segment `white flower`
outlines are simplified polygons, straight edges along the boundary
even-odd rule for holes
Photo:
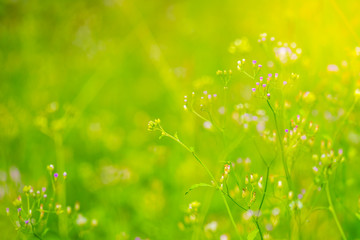
[[[80,226],[82,226],[86,224],[88,220],[87,221],[87,217],[86,219],[82,214],[78,214],[76,221],[76,224]]]

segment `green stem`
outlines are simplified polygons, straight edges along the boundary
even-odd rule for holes
[[[223,194],[229,198],[232,202],[240,208],[245,211],[247,211],[247,209],[239,204],[227,193],[222,190],[220,190]]]
[[[268,185],[269,171],[270,168],[267,166],[266,180],[265,185],[264,191],[259,207],[258,211],[260,212],[265,198],[267,190]],[[258,220],[258,217],[257,218]]]
[[[193,150],[180,141],[179,139],[165,132],[165,136],[166,136],[172,139],[178,143],[182,146],[194,156],[194,157],[206,171],[210,177],[214,182],[217,185],[215,178],[207,167],[200,159]]]
[[[333,216],[336,223],[337,227],[339,230],[342,237],[342,239],[347,240],[347,238],[344,232],[340,223],[336,214],[336,212],[331,198],[329,186],[329,184],[327,181],[326,186],[326,194],[328,199],[329,205],[329,209]]]
[[[166,132],[162,129],[161,129],[163,135],[168,137],[172,139],[178,143],[182,146],[194,156],[194,157],[206,171],[215,185],[217,189],[220,189],[218,183],[213,175],[208,168],[201,160],[191,148],[190,148],[178,139],[178,138],[171,135]],[[242,239],[239,233],[237,228],[233,217],[228,204],[225,197],[225,193],[222,191],[221,190],[223,200],[233,226],[234,226],[237,236],[238,234],[239,239]]]
[[[245,75],[252,79],[256,79],[255,78],[245,71],[242,71]]]
[[[280,147],[281,152],[281,156],[284,170],[286,175],[286,178],[289,189],[290,191],[292,188],[292,184],[291,179],[288,168],[287,163],[285,157],[284,149],[282,140],[281,138],[278,124],[276,114],[269,101],[268,99],[267,101],[268,105],[271,110],[273,114],[275,124],[277,133],[276,135],[277,135]]]
[[[255,223],[259,232],[259,233],[261,240],[263,240],[263,236],[261,230],[261,229],[258,223],[258,220],[257,219],[253,221],[255,222]]]
[[[235,222],[231,212],[229,206],[225,197],[225,195],[222,191],[222,194],[221,194],[225,205],[229,216],[233,226],[235,228],[236,232],[237,236],[238,234],[239,239],[243,239],[242,238],[239,233],[238,230],[238,229]]]

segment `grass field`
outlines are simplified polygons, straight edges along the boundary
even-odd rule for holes
[[[221,239],[360,239],[360,32],[359,1],[322,0],[318,1],[154,1],[124,0],[78,1],[0,0],[0,239]]]

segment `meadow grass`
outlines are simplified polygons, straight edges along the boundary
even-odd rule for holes
[[[360,137],[359,112],[360,86],[360,24],[358,13],[359,1],[223,1],[219,2],[181,1],[130,1],[126,0],[74,1],[5,0],[0,2],[0,207],[0,239],[221,239],[360,239],[359,155]]]

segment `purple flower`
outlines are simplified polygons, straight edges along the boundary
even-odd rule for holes
[[[54,178],[58,178],[59,174],[58,173],[54,173]]]
[[[46,187],[43,187],[42,190],[42,192],[45,192],[46,191]]]
[[[261,66],[263,65],[258,65],[259,68],[263,67]]]
[[[256,90],[256,88],[252,88],[252,91],[255,92]]]
[[[287,129],[285,129],[285,132],[288,133],[290,131]]]
[[[272,77],[272,74],[270,73],[267,75],[270,77]]]
[[[255,60],[254,60],[251,62],[255,65],[257,61]]]
[[[47,198],[47,194],[44,194],[43,197],[46,198]]]
[[[18,212],[21,212],[22,209],[20,208],[18,208]]]
[[[27,220],[26,219],[25,224],[28,224],[29,222],[29,220]]]

